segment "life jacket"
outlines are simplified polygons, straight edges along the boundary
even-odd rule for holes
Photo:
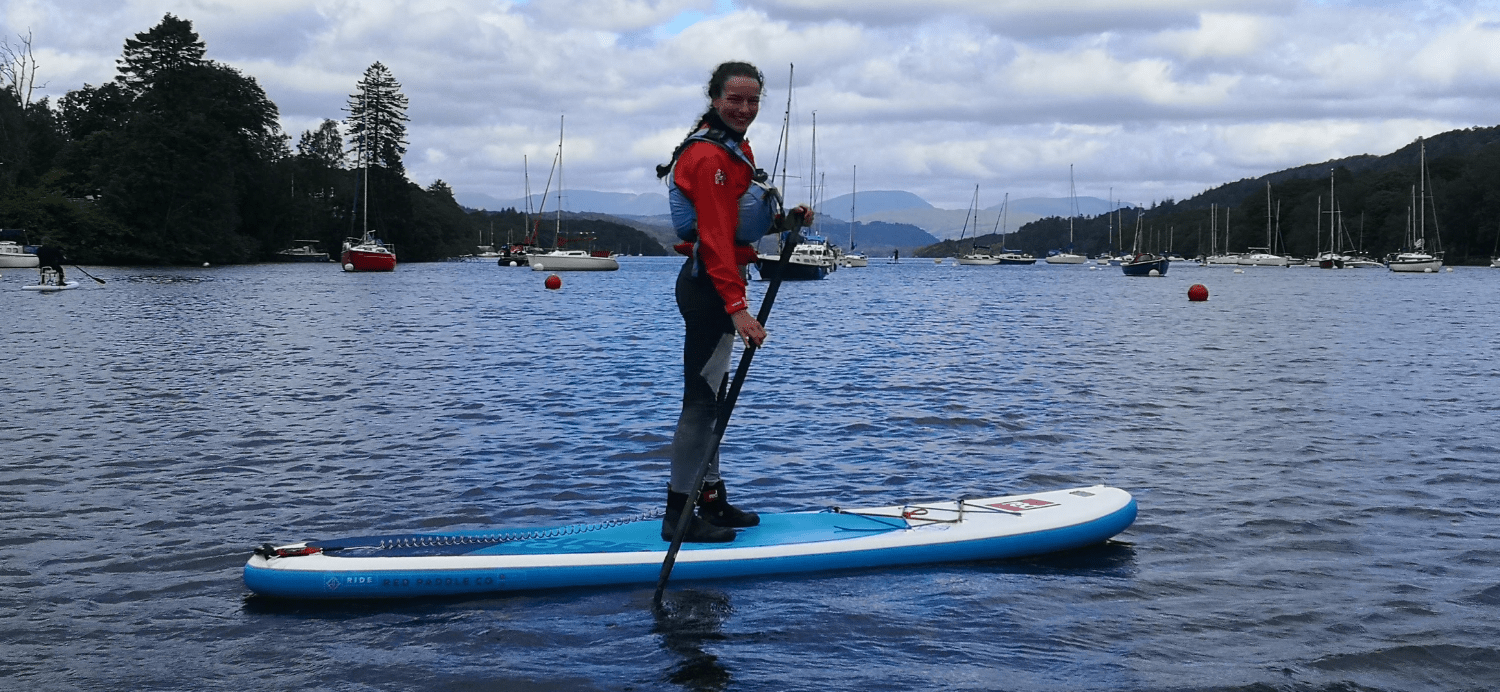
[[[694,141],[705,141],[721,147],[753,170],[752,182],[738,201],[738,220],[735,231],[735,243],[746,245],[753,244],[772,231],[775,218],[780,211],[782,203],[779,191],[767,183],[769,177],[765,171],[758,169],[739,146],[723,131],[704,127],[688,137],[675,153],[667,175],[668,195],[674,229],[678,237],[685,242],[696,243],[698,239],[697,214],[692,202],[675,183],[675,167],[682,151]]]

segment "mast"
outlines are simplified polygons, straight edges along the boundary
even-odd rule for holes
[[[564,115],[560,115],[559,138],[559,142],[557,158],[558,178],[559,185],[557,201],[555,234],[554,239],[554,247],[561,248],[560,224],[561,218],[561,209],[563,202],[563,177],[562,173],[563,157],[563,137]]]
[[[1425,155],[1425,141],[1419,138],[1420,151],[1419,166],[1419,181],[1420,193],[1418,197],[1418,211],[1417,238],[1425,246],[1425,203],[1426,193],[1425,184],[1426,178]]]
[[[812,134],[810,170],[809,181],[809,190],[810,202],[816,210],[818,203],[818,189],[819,183],[818,174],[816,166],[816,111],[813,111],[811,129]]]
[[[857,164],[853,168],[853,181],[851,185],[851,207],[849,231],[850,245],[850,251],[854,253],[856,246],[854,235],[855,223],[855,214],[857,194]]]
[[[1076,187],[1074,181],[1073,164],[1070,164],[1070,193],[1071,205],[1069,221],[1069,230],[1070,228],[1068,253],[1072,255],[1074,244],[1074,220],[1078,213],[1078,207],[1076,197]]]
[[[361,155],[364,171],[364,190],[362,212],[363,221],[362,232],[362,241],[368,241],[369,237],[368,218],[369,185],[369,165],[373,157],[372,152],[373,147],[365,146],[366,141],[371,135],[369,124],[369,109],[365,102],[366,96],[362,90],[361,95],[361,103],[365,122],[364,127],[365,132],[361,138],[362,156]]]
[[[1267,234],[1267,252],[1271,254],[1273,249],[1272,230],[1271,188],[1271,182],[1268,179],[1266,190],[1267,210],[1266,214]]]

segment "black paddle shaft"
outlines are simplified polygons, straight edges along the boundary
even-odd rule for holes
[[[748,341],[732,382],[719,405],[718,415],[709,447],[690,487],[696,489],[702,485],[711,462],[717,453],[754,355],[758,347],[752,342]],[[672,541],[663,563],[653,599],[654,605],[660,609],[665,588],[698,500],[699,492],[692,491],[676,523]],[[757,318],[762,325],[767,322],[786,268],[794,249],[802,240],[800,233],[800,215],[794,215],[796,223],[784,241],[775,272],[768,287]]]
[[[69,265],[90,278],[100,284],[104,284],[107,283],[103,280],[90,274],[76,265]]]

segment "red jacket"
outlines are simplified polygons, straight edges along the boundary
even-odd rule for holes
[[[713,143],[699,141],[691,144],[681,153],[675,167],[674,182],[692,203],[697,214],[698,236],[697,251],[703,270],[707,272],[725,305],[726,313],[732,314],[748,307],[745,296],[746,286],[740,267],[755,261],[757,254],[753,246],[736,244],[735,233],[738,220],[738,202],[751,185],[753,170],[742,161]],[[753,163],[754,157],[748,142],[740,142],[741,149]]]

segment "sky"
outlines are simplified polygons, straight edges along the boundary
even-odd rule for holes
[[[826,200],[849,192],[859,190],[907,190],[943,208],[966,208],[978,184],[982,207],[1010,197],[1095,196],[1140,204],[1184,198],[1226,182],[1350,155],[1388,153],[1420,137],[1460,128],[1500,125],[1500,2],[1250,0],[857,0],[6,0],[0,12],[0,32],[13,44],[29,33],[46,97],[111,80],[125,39],[154,27],[168,12],[191,22],[207,46],[207,57],[253,76],[276,104],[291,142],[326,119],[340,120],[361,73],[376,60],[389,67],[409,99],[407,174],[423,187],[440,178],[458,191],[511,200],[542,189],[556,155],[563,121],[563,183],[566,188],[635,193],[663,192],[654,172],[707,106],[706,82],[715,64],[729,59],[753,62],[766,74],[765,101],[749,135],[761,166],[770,168],[790,105],[787,198],[807,202],[817,179]]]

